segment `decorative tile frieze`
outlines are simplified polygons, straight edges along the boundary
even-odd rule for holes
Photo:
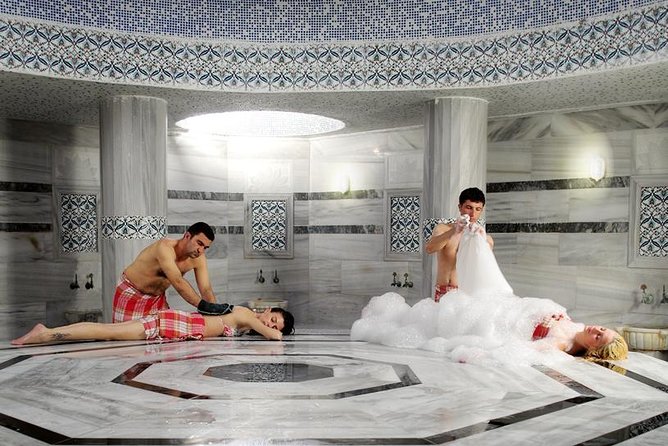
[[[109,239],[157,239],[165,237],[167,233],[166,217],[158,216],[106,216],[102,218],[101,226],[102,230],[102,236]]]
[[[4,15],[0,17],[0,68],[9,71],[92,81],[228,91],[352,91],[420,89],[504,85],[520,82],[545,80],[660,61],[668,59],[668,5],[660,4],[642,9],[628,10],[603,18],[588,19],[547,28],[468,38],[425,40],[381,40],[347,43],[240,43],[236,41],[185,40],[173,37],[157,37],[41,22]]]
[[[60,243],[61,251],[65,253],[90,252],[97,252],[98,248],[97,237],[97,196],[93,194],[61,193],[59,202],[60,210]]]

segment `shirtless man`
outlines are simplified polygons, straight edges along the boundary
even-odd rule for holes
[[[485,236],[490,247],[493,248],[493,240],[477,222],[484,208],[485,202],[485,195],[479,188],[467,188],[460,193],[458,207],[460,216],[453,224],[446,224],[440,223],[436,225],[429,240],[426,245],[426,251],[430,254],[437,253],[437,276],[434,300],[438,302],[442,296],[451,290],[458,288],[458,283],[456,269],[456,258],[458,248],[464,229],[468,228]]]
[[[215,237],[212,228],[204,222],[198,222],[189,227],[180,240],[164,238],[155,242],[143,249],[132,263],[124,270],[121,281],[116,289],[113,302],[113,322],[121,322],[141,318],[169,308],[165,293],[171,285],[189,303],[197,308],[201,314],[225,314],[232,311],[232,305],[217,304],[209,279],[205,251],[209,248]],[[182,275],[194,269],[199,295]]]

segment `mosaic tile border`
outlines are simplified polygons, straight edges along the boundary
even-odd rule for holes
[[[226,91],[355,91],[422,89],[502,85],[550,79],[640,65],[668,59],[668,5],[663,4],[591,20],[536,30],[464,40],[413,41],[316,44],[262,44],[189,40],[128,34],[55,24],[50,24],[4,15],[0,16],[0,68],[9,71],[92,81]]]
[[[262,42],[353,41],[363,39],[401,39],[467,36],[537,28],[560,23],[576,21],[662,2],[654,0],[632,0],[610,1],[582,0],[563,2],[548,0],[499,0],[492,2],[461,0],[456,2],[408,0],[329,1],[325,3],[304,1],[240,0],[221,2],[195,2],[191,0],[171,0],[165,4],[148,0],[135,0],[131,2],[78,0],[44,1],[36,0],[3,0],[2,11],[9,14],[82,26],[89,26],[135,33]]]
[[[103,238],[112,239],[157,239],[165,237],[167,232],[166,217],[158,216],[103,216],[101,223],[101,230]]]

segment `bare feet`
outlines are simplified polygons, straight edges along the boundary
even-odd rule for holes
[[[11,345],[20,345],[36,343],[45,342],[41,340],[39,335],[47,331],[47,327],[40,323],[38,323],[26,334],[18,338],[11,341]]]

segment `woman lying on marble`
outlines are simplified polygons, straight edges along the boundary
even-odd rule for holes
[[[177,310],[162,310],[157,313],[140,319],[112,324],[83,322],[50,329],[39,323],[30,332],[12,341],[13,345],[20,345],[50,342],[84,340],[200,340],[204,338],[221,336],[228,337],[253,331],[271,340],[281,340],[283,335],[292,334],[294,327],[294,319],[291,313],[280,308],[267,309],[261,313],[256,313],[246,307],[233,306],[231,313],[218,316],[209,316]]]
[[[563,353],[599,359],[625,359],[628,351],[626,343],[618,333],[600,326],[589,326],[573,322],[566,314],[566,309],[549,299],[516,296],[501,272],[492,252],[483,236],[470,232],[460,242],[457,263],[460,287],[445,294],[438,303],[430,298],[421,300],[411,307],[402,296],[392,292],[372,298],[362,312],[362,317],[353,324],[350,337],[355,340],[364,340],[402,348],[416,348],[440,352],[458,362],[492,362],[533,364],[569,357]]]

